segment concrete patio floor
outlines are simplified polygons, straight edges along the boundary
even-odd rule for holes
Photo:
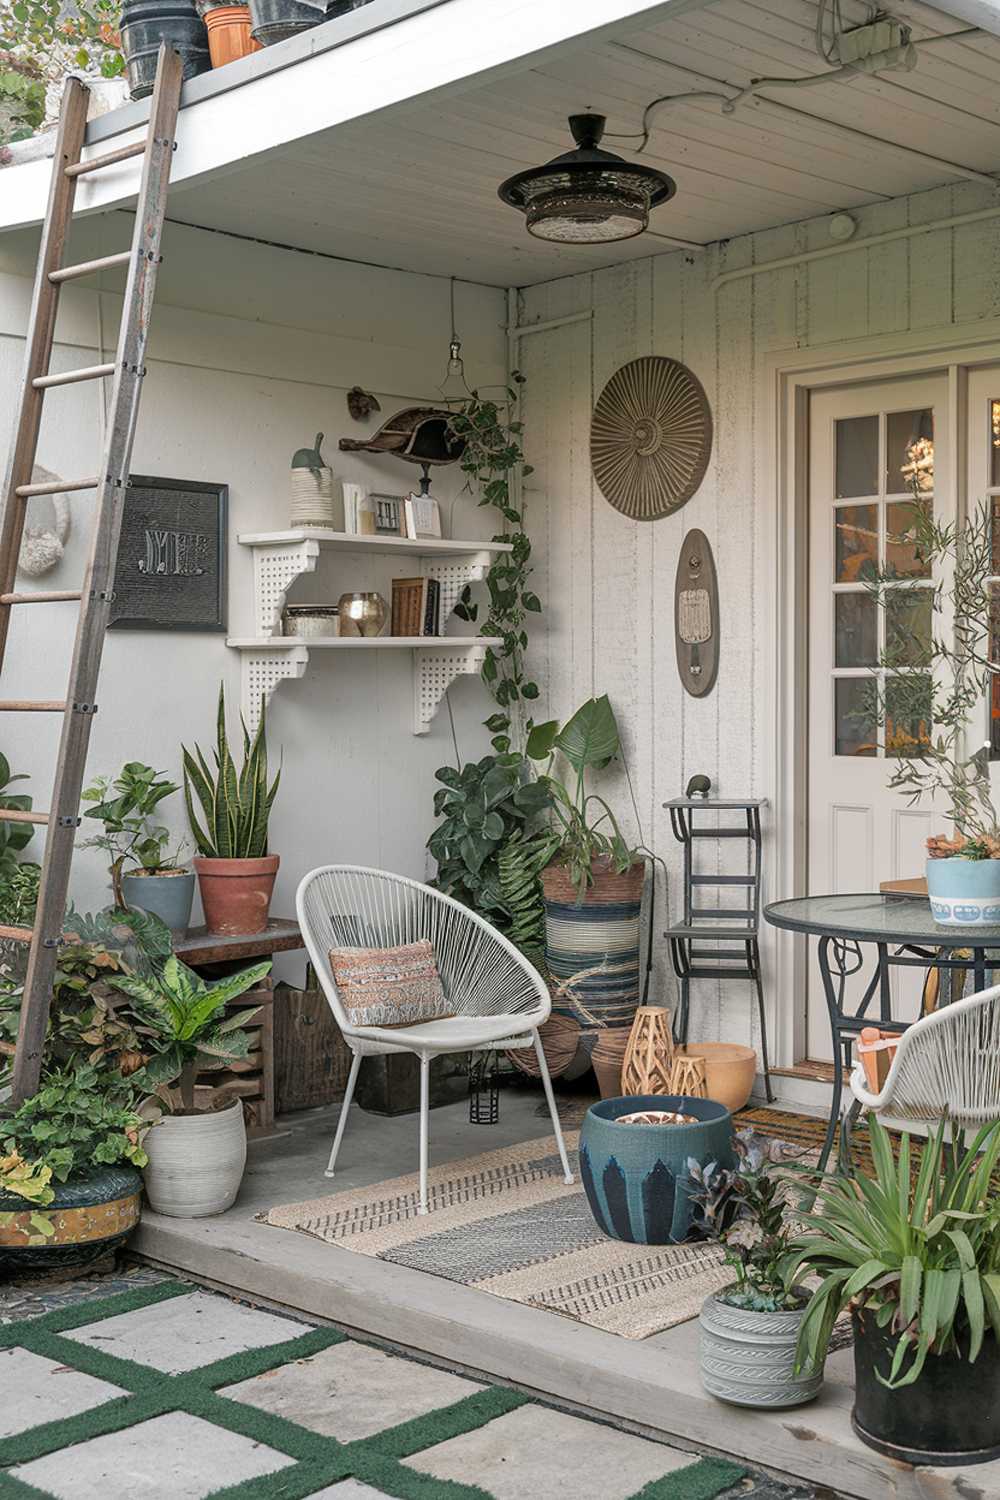
[[[253,1144],[238,1204],[224,1215],[202,1220],[167,1219],[147,1211],[131,1244],[134,1251],[154,1264],[409,1350],[473,1376],[490,1376],[580,1412],[596,1414],[641,1434],[735,1457],[853,1500],[1000,1500],[1000,1463],[957,1469],[912,1469],[880,1456],[860,1443],[851,1432],[852,1356],[848,1349],[830,1355],[824,1392],[813,1405],[790,1412],[760,1412],[722,1406],[704,1393],[698,1375],[698,1328],[694,1320],[642,1341],[626,1340],[545,1310],[501,1300],[476,1289],[255,1222],[253,1215],[272,1206],[323,1195],[334,1187],[322,1176],[338,1111],[334,1108],[288,1117],[279,1136]],[[385,1119],[353,1108],[335,1186],[343,1189],[365,1186],[414,1169],[416,1161],[416,1120],[411,1115]],[[535,1094],[509,1090],[502,1095],[501,1121],[488,1129],[469,1125],[465,1103],[437,1109],[431,1117],[431,1163],[440,1163],[546,1134]]]

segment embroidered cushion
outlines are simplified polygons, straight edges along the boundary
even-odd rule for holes
[[[332,972],[343,1004],[351,1024],[361,1026],[401,1027],[424,1021],[448,1018],[454,1014],[445,997],[430,941],[421,941],[393,948],[332,948],[329,954]]]

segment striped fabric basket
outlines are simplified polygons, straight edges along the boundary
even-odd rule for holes
[[[629,1028],[639,1002],[639,929],[646,863],[638,860],[626,873],[618,874],[604,862],[594,862],[593,882],[578,905],[576,890],[565,868],[555,863],[541,873],[546,917],[546,964],[562,992],[553,992],[553,1014],[562,1014],[579,1021],[581,1028],[579,1048],[564,1077],[579,1076],[589,1064],[591,1052],[605,1028]]]

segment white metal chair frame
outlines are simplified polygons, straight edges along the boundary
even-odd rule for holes
[[[296,911],[306,948],[335,1018],[353,1057],[326,1176],[333,1177],[362,1057],[375,1054],[415,1053],[420,1061],[420,1214],[428,1212],[429,1066],[433,1056],[459,1052],[534,1047],[566,1183],[573,1181],[538,1027],[548,1019],[552,1004],[544,980],[522,954],[478,914],[441,892],[409,878],[361,866],[329,864],[304,876],[296,895]],[[329,951],[335,947],[396,947],[423,939],[430,941],[446,996],[455,1016],[404,1027],[359,1026],[352,1024],[345,1010],[330,966]]]

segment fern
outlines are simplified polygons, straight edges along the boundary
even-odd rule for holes
[[[500,893],[511,922],[506,936],[537,967],[544,963],[545,939],[545,916],[540,875],[559,847],[559,835],[545,833],[526,838],[518,832],[510,837],[498,858]]]

